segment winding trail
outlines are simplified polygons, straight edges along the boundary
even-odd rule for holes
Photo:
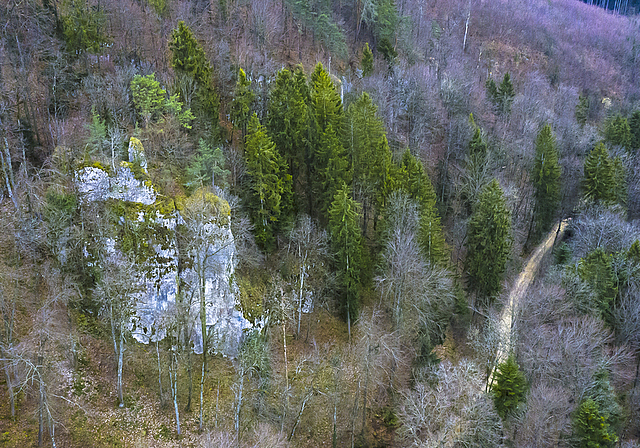
[[[513,328],[513,318],[520,303],[534,279],[538,271],[541,262],[543,258],[553,247],[555,240],[561,238],[565,231],[569,221],[565,219],[556,224],[548,234],[544,241],[536,248],[527,261],[523,269],[515,281],[509,294],[508,301],[503,310],[500,316],[500,321],[498,330],[500,341],[499,347],[496,355],[495,366],[505,361],[511,351],[512,346]]]

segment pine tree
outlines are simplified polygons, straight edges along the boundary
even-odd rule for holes
[[[626,206],[628,201],[628,193],[626,173],[626,169],[621,157],[616,157],[613,161],[613,176],[615,185],[614,190],[615,198],[615,202],[623,206]]]
[[[614,146],[629,147],[631,140],[631,131],[627,119],[618,114],[607,119],[605,123],[604,136],[607,142]]]
[[[510,78],[510,74],[507,72],[504,76],[502,81],[498,87],[495,82],[491,77],[486,83],[486,87],[489,98],[499,114],[508,115],[510,111],[511,105],[515,96],[515,92]]]
[[[329,211],[329,229],[331,243],[335,257],[335,263],[342,300],[342,306],[350,329],[351,322],[357,319],[359,308],[359,288],[362,251],[361,242],[362,238],[359,225],[359,213],[360,205],[349,196],[348,187],[344,184],[336,194]]]
[[[330,208],[336,194],[343,185],[349,185],[351,181],[351,174],[348,168],[348,162],[345,150],[333,129],[332,125],[329,123],[326,130],[320,134],[319,146],[321,149],[321,157],[324,167],[320,172],[317,179],[319,186],[318,191],[320,191],[319,202],[320,215],[323,221],[326,221],[327,213]]]
[[[196,39],[189,27],[181,20],[177,28],[172,31],[169,47],[172,53],[172,65],[176,72],[191,77],[196,83],[197,88],[195,98],[194,111],[205,129],[217,131],[219,119],[219,100],[214,88],[212,76],[213,71],[201,45]]]
[[[209,184],[218,186],[224,189],[228,186],[228,177],[230,172],[224,168],[225,164],[225,157],[221,147],[214,148],[200,138],[198,151],[191,164],[187,168],[187,172],[188,182],[185,184],[190,187],[197,187]]]
[[[640,110],[635,110],[632,114],[628,122],[631,136],[628,149],[633,150],[634,154],[640,147]]]
[[[420,205],[420,226],[418,232],[418,240],[424,255],[431,263],[436,263],[444,266],[448,262],[450,253],[444,237],[443,231],[436,207],[436,196],[431,182],[424,170],[421,162],[406,149],[401,162],[400,170],[397,176],[397,186],[404,191]]]
[[[633,263],[640,264],[640,240],[635,240],[628,250],[626,255],[627,259]]]
[[[502,281],[512,244],[511,233],[511,216],[498,181],[494,179],[491,183],[484,187],[468,224],[466,269],[468,278],[468,286],[470,291],[475,293],[480,300],[482,305],[488,305],[493,297],[500,292]]]
[[[91,53],[96,54],[101,52],[102,48],[110,42],[110,38],[102,33],[106,19],[104,13],[98,9],[94,8],[87,0],[65,0],[62,4],[61,9],[60,20],[61,30],[65,40],[67,51],[73,55],[81,55],[85,53]]]
[[[506,361],[498,365],[495,375],[494,382],[491,388],[496,409],[501,418],[504,419],[510,414],[514,412],[525,400],[527,388],[526,380],[524,374],[520,369],[513,356],[509,356]]]
[[[282,160],[277,151],[274,144],[267,134],[266,129],[260,124],[255,112],[249,122],[245,147],[245,153],[247,168],[247,179],[245,201],[252,223],[255,227],[256,241],[261,247],[268,251],[274,250],[275,244],[275,236],[279,227],[279,222],[287,219],[290,212],[290,206],[287,202],[291,200],[291,178],[287,171],[286,163]]]
[[[475,122],[472,114],[471,113],[470,118],[471,125],[474,129],[474,134],[472,138],[469,143],[469,156],[472,163],[482,163],[486,160],[488,152],[488,146],[482,135],[481,129],[477,126]]]
[[[536,156],[534,164],[533,181],[535,189],[536,209],[535,217],[537,224],[537,234],[548,231],[555,217],[560,200],[560,186],[561,169],[558,162],[558,152],[555,137],[551,129],[551,126],[547,124],[540,131],[536,139]]]
[[[133,101],[135,107],[143,118],[146,127],[152,118],[156,118],[164,110],[166,95],[166,91],[160,87],[159,83],[155,78],[155,73],[145,76],[135,75],[130,85],[132,93]]]
[[[574,421],[574,430],[577,437],[580,448],[607,448],[615,446],[617,440],[617,436],[609,430],[609,425],[606,421],[606,417],[602,414],[596,402],[590,398],[581,403],[576,413]]]
[[[612,263],[612,256],[606,254],[602,248],[597,248],[591,252],[584,258],[579,261],[577,268],[577,272],[581,280],[589,284],[596,296],[596,301],[595,306],[599,309],[602,316],[607,322],[611,322],[611,313],[613,304],[618,292],[615,275]]]
[[[364,77],[371,75],[373,72],[373,55],[368,43],[366,43],[363,49],[363,53],[361,62],[362,68],[362,73]]]
[[[609,203],[614,202],[616,198],[615,185],[615,177],[614,166],[607,149],[603,143],[599,143],[589,154],[585,161],[584,172],[583,186],[585,193],[585,198],[595,201],[600,201]]]
[[[355,197],[361,200],[364,214],[363,229],[367,228],[369,217],[373,212],[374,224],[378,215],[382,212],[381,208],[385,202],[384,198],[391,190],[389,184],[391,178],[387,175],[381,175],[385,169],[386,163],[390,158],[390,150],[386,141],[386,136],[383,122],[377,115],[377,108],[373,103],[369,95],[366,92],[348,108],[348,121],[349,139],[351,143],[350,154],[353,177],[353,189]],[[377,208],[374,213],[374,204]]]
[[[582,126],[586,124],[588,118],[589,110],[589,101],[587,97],[580,95],[579,98],[578,103],[575,110],[575,117],[578,124]]]
[[[330,160],[334,157],[332,170],[336,177],[334,185],[341,186],[340,177],[349,185],[351,177],[350,173],[339,174],[335,171],[341,167],[348,171],[349,165],[344,148],[345,134],[345,118],[341,99],[329,75],[319,62],[311,76],[310,89],[311,105],[310,110],[312,118],[311,122],[309,151],[307,162],[308,195],[310,204],[309,208],[316,213],[327,210],[333,200],[333,196],[328,196],[329,192],[325,188]],[[322,219],[323,215],[317,214]]]
[[[238,75],[234,92],[234,96],[231,107],[231,120],[235,127],[239,129],[244,137],[250,116],[251,106],[254,100],[255,96],[254,92],[251,89],[251,82],[247,79],[246,74],[242,68],[239,68]]]
[[[274,88],[271,94],[268,109],[267,127],[271,137],[280,153],[286,160],[295,185],[297,186],[306,171],[306,150],[308,139],[308,90],[302,70],[298,67],[297,71],[302,75],[302,79],[287,69],[280,70],[277,75]]]

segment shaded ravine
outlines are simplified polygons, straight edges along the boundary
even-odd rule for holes
[[[556,240],[561,239],[569,222],[566,218],[555,225],[545,238],[530,256],[521,272],[514,283],[509,294],[507,303],[501,312],[498,331],[500,342],[494,365],[496,366],[505,361],[511,351],[513,335],[513,318],[521,301],[535,278],[542,260],[552,249]]]

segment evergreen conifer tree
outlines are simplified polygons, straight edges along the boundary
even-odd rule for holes
[[[373,213],[374,223],[385,202],[385,198],[391,190],[392,176],[386,174],[387,161],[390,160],[390,150],[386,141],[386,135],[383,122],[377,115],[377,108],[373,103],[369,95],[365,91],[359,99],[348,107],[348,125],[349,139],[351,143],[350,154],[353,177],[352,185],[355,197],[361,201],[364,215],[363,230],[367,227],[369,218]]]
[[[626,174],[626,170],[623,162],[621,157],[616,157],[613,161],[613,174],[615,186],[614,188],[615,198],[615,202],[623,206],[626,206],[628,201],[628,190]]]
[[[362,68],[362,73],[364,77],[371,75],[373,72],[373,54],[370,48],[368,43],[366,43],[363,49],[363,53],[361,62]]]
[[[256,241],[261,247],[268,251],[274,250],[275,244],[275,236],[283,221],[286,221],[290,212],[291,190],[291,178],[287,171],[286,163],[282,160],[276,149],[274,144],[267,134],[266,129],[260,124],[255,112],[249,122],[245,147],[245,153],[247,168],[247,179],[245,202],[253,225],[255,229]]]
[[[172,31],[169,47],[172,52],[172,65],[177,72],[190,77],[196,82],[196,89],[195,102],[193,109],[203,128],[212,131],[218,131],[219,119],[219,100],[214,88],[212,76],[212,69],[202,47],[193,34],[191,30],[184,22],[180,21],[177,28]]]
[[[589,101],[587,97],[580,95],[579,98],[578,103],[575,110],[575,117],[578,124],[582,126],[586,124],[588,118],[589,110]]]
[[[609,425],[606,421],[606,416],[602,415],[597,403],[591,399],[587,399],[581,403],[574,418],[574,432],[578,439],[578,446],[581,448],[612,448],[617,443],[617,436],[609,430]]]
[[[511,216],[498,181],[495,179],[484,188],[468,224],[466,269],[468,278],[468,286],[470,291],[474,292],[482,305],[488,305],[491,299],[500,292],[503,276],[511,249],[512,242],[511,235]]]
[[[492,387],[493,400],[497,411],[501,418],[504,419],[510,414],[517,409],[519,405],[525,401],[527,386],[524,374],[520,369],[513,356],[509,356],[506,361],[498,365]]]
[[[611,323],[611,314],[613,303],[618,291],[616,284],[615,274],[612,264],[612,256],[606,254],[604,250],[599,247],[591,252],[584,258],[579,261],[577,268],[577,272],[582,281],[590,285],[596,296],[596,301],[595,306],[599,309],[602,316],[607,322]]]
[[[629,149],[635,152],[640,148],[640,110],[635,110],[632,114],[628,122],[630,130],[631,137],[628,149]]]
[[[470,117],[471,124],[474,129],[474,133],[472,138],[469,143],[469,156],[472,163],[482,163],[486,160],[488,152],[488,146],[482,135],[481,129],[477,126],[475,122],[472,113]]]
[[[303,73],[301,79],[287,69],[282,69],[277,74],[274,88],[271,94],[268,109],[267,128],[278,150],[287,162],[293,179],[294,185],[297,189],[306,170],[306,150],[308,139],[308,107],[307,103],[308,95],[306,81]],[[301,73],[301,68],[296,69]]]
[[[618,114],[607,119],[605,123],[604,136],[607,142],[614,146],[629,147],[631,140],[631,131],[627,119]]]
[[[335,262],[342,299],[342,306],[350,329],[351,322],[357,319],[359,308],[359,288],[362,251],[361,242],[362,238],[359,225],[359,204],[350,197],[347,186],[343,185],[336,194],[329,211],[329,226],[330,238],[335,258]]]
[[[344,147],[345,135],[345,117],[341,99],[329,75],[319,62],[311,75],[310,90],[311,120],[309,154],[307,160],[307,170],[309,205],[310,210],[314,210],[322,220],[327,219],[317,212],[328,210],[336,191],[344,182],[350,185],[351,173],[339,173],[340,168],[349,171],[349,164]],[[330,180],[327,176],[330,162],[334,179]],[[326,189],[327,183],[332,183],[333,187]]]
[[[246,74],[242,68],[239,68],[238,75],[234,92],[234,96],[231,107],[231,122],[241,131],[243,136],[246,132],[247,124],[249,120],[250,116],[251,105],[255,97],[254,92],[250,89],[251,83],[247,78]]]
[[[589,154],[585,160],[583,186],[585,194],[585,198],[595,201],[600,201],[609,203],[614,202],[616,198],[614,166],[607,149],[603,143],[599,143]]]
[[[418,239],[424,255],[431,263],[436,263],[445,266],[449,259],[449,249],[446,243],[436,205],[436,195],[430,180],[424,170],[421,162],[407,149],[403,155],[397,179],[397,187],[405,191],[411,198],[417,202],[420,208],[420,226],[418,232]]]
[[[536,156],[534,164],[533,181],[535,189],[536,209],[535,217],[537,224],[537,233],[540,234],[548,230],[555,217],[560,200],[561,184],[560,186],[561,169],[558,162],[558,152],[555,137],[551,129],[551,126],[547,124],[540,131],[536,139]]]

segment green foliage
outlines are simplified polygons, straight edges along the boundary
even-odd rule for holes
[[[222,149],[218,147],[214,149],[211,145],[207,144],[203,139],[200,139],[198,151],[191,164],[187,168],[187,178],[189,179],[186,185],[192,187],[197,187],[205,185],[210,181],[212,186],[216,185],[224,189],[228,187],[228,178],[230,171],[225,169],[225,157]]]
[[[509,356],[506,361],[498,365],[495,375],[494,382],[491,388],[496,409],[501,418],[504,419],[518,409],[519,405],[525,402],[527,387],[526,380],[524,374],[520,369],[513,356]]]
[[[131,82],[131,88],[134,105],[144,119],[146,125],[153,118],[157,119],[162,112],[164,108],[166,96],[166,91],[160,87],[159,83],[155,78],[155,73],[146,76],[136,75]]]
[[[635,110],[632,114],[628,121],[630,133],[630,140],[629,144],[628,149],[636,151],[640,148],[640,110]]]
[[[585,194],[585,198],[595,201],[601,201],[606,203],[610,203],[614,202],[616,198],[615,183],[615,175],[613,163],[606,147],[603,143],[599,143],[589,154],[585,160],[583,186]]]
[[[94,105],[91,110],[92,119],[91,123],[86,126],[90,132],[89,143],[93,149],[89,153],[101,152],[105,145],[107,141],[107,131],[105,121],[100,116],[96,110]]]
[[[606,416],[602,414],[596,402],[590,398],[581,403],[575,415],[573,424],[575,436],[578,438],[579,448],[604,448],[616,446],[617,436],[609,430],[609,425],[606,421]]]
[[[255,112],[249,123],[246,139],[245,154],[247,169],[247,179],[245,195],[245,203],[249,211],[249,215],[255,230],[256,241],[260,247],[268,251],[275,249],[275,236],[279,226],[286,221],[291,210],[291,198],[292,194],[291,177],[288,173],[288,167],[276,150],[275,145],[268,135],[265,128],[260,124]]]
[[[151,121],[159,120],[164,113],[169,113],[175,116],[183,127],[190,129],[190,123],[195,118],[189,109],[182,111],[183,105],[178,99],[177,94],[167,98],[165,90],[161,88],[159,83],[155,78],[155,73],[146,76],[136,75],[131,82],[131,89],[135,108],[142,117],[146,128]]]
[[[319,152],[316,158],[317,164],[316,171],[318,171],[315,181],[315,191],[320,193],[316,197],[319,201],[320,216],[326,217],[335,196],[339,189],[344,185],[350,184],[351,180],[351,174],[347,157],[347,153],[333,129],[330,122],[325,131],[320,133],[318,144]]]
[[[570,246],[566,242],[562,242],[557,247],[554,252],[555,263],[559,265],[565,265],[570,261],[572,256],[572,252]]]
[[[631,140],[631,131],[627,119],[618,114],[612,117],[609,117],[605,122],[604,137],[607,142],[614,146],[629,147]]]
[[[575,117],[578,124],[582,126],[586,124],[588,118],[589,112],[589,101],[587,97],[580,95],[579,98],[578,103],[575,110]]]
[[[362,69],[362,73],[364,77],[371,75],[373,72],[373,54],[369,46],[368,42],[364,45],[361,62]]]
[[[551,129],[551,126],[547,124],[540,131],[536,139],[536,154],[533,171],[533,182],[535,190],[537,234],[540,235],[549,229],[556,215],[560,201],[561,189],[560,181],[561,173],[561,169],[558,160],[558,152],[555,137]]]
[[[242,131],[244,136],[250,115],[251,106],[254,100],[255,96],[250,87],[251,83],[247,78],[244,71],[241,67],[238,72],[238,77],[235,88],[233,101],[231,107],[231,120],[234,125]]]
[[[590,285],[596,297],[596,305],[605,320],[610,322],[612,307],[617,294],[616,280],[612,264],[612,257],[606,254],[602,248],[597,248],[578,262],[577,268],[577,272],[580,279]]]
[[[498,181],[494,179],[491,183],[484,187],[468,224],[466,269],[468,276],[468,286],[470,291],[475,292],[483,305],[487,305],[490,299],[500,292],[503,276],[511,249],[512,242],[511,235],[511,216]]]
[[[626,169],[621,157],[616,157],[613,161],[613,173],[615,188],[614,186],[615,202],[623,206],[626,206],[628,201],[628,194]]]
[[[106,19],[103,12],[96,7],[89,4],[87,0],[66,0],[62,3],[61,10],[60,19],[67,49],[71,54],[80,55],[84,53],[98,53],[102,50],[103,46],[109,43],[110,39],[106,35],[102,33]]]
[[[627,259],[633,263],[637,263],[640,264],[640,242],[639,240],[635,240],[628,250],[626,255]]]
[[[190,29],[184,22],[180,21],[177,28],[172,31],[169,46],[172,53],[172,65],[176,72],[187,75],[196,82],[196,91],[194,109],[196,115],[204,127],[213,129],[218,127],[219,100],[213,86],[212,69],[202,47],[195,37]]]
[[[152,6],[155,11],[160,17],[164,17],[167,15],[168,11],[168,4],[170,0],[147,0],[147,1],[151,7]]]
[[[397,187],[403,190],[420,205],[420,224],[418,232],[418,240],[424,255],[429,262],[438,264],[442,266],[446,265],[449,259],[449,249],[446,243],[436,206],[436,196],[431,182],[428,176],[424,171],[422,163],[407,150],[403,155],[397,179]]]
[[[322,43],[333,54],[339,57],[344,57],[347,53],[347,48],[345,35],[340,27],[333,18],[332,3],[328,0],[322,0],[311,2],[303,0],[286,0],[286,3],[296,22],[301,24],[303,28],[309,30],[316,40]]]
[[[469,143],[469,156],[472,163],[482,163],[486,160],[488,153],[488,146],[483,136],[480,128],[476,124],[473,118],[473,116],[471,113],[470,118],[471,125],[474,129],[474,134],[472,138]]]
[[[388,38],[385,37],[380,40],[378,44],[377,49],[383,56],[390,69],[393,66],[395,59],[398,55],[396,50]]]
[[[343,186],[336,194],[329,212],[329,229],[331,245],[333,250],[336,270],[342,298],[341,305],[348,322],[357,319],[359,307],[359,285],[361,273],[362,253],[362,238],[359,223],[359,204],[349,197],[347,185]]]
[[[271,92],[268,109],[267,128],[271,137],[280,153],[287,161],[294,184],[298,183],[306,171],[306,164],[305,160],[307,149],[309,121],[308,107],[309,93],[304,74],[299,66],[294,73],[285,68],[279,71],[276,77],[275,86]]]
[[[309,195],[312,208],[319,212],[321,218],[326,221],[326,212],[330,207],[336,192],[341,188],[343,182],[348,184],[352,181],[346,151],[343,144],[345,131],[345,117],[341,99],[335,86],[326,70],[318,62],[311,76],[310,89],[311,100],[310,105],[310,112],[314,129],[309,147],[308,168]]]
[[[348,127],[350,132],[351,150],[351,159],[353,174],[353,189],[358,198],[362,200],[363,210],[365,219],[363,223],[366,227],[368,216],[375,204],[374,220],[380,214],[388,196],[393,188],[393,177],[390,171],[390,165],[391,155],[386,138],[384,124],[377,114],[377,108],[373,103],[369,95],[365,91],[348,109]]]
[[[504,115],[508,115],[510,111],[511,105],[515,96],[515,92],[510,78],[510,74],[507,72],[504,76],[502,81],[498,87],[495,82],[491,77],[486,84],[487,93],[491,102],[492,102],[498,113]]]

